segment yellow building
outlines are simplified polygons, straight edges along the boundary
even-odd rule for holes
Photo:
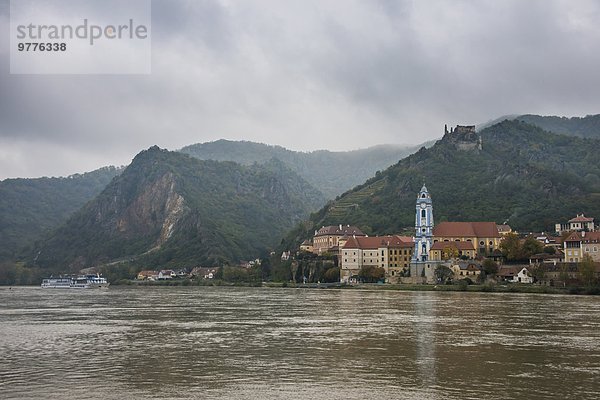
[[[354,226],[346,225],[340,225],[336,226],[323,226],[322,228],[315,232],[313,239],[313,253],[318,254],[322,254],[328,252],[333,252],[337,253],[339,249],[344,244],[342,243],[340,247],[340,240],[343,241],[350,237],[362,237],[366,236],[360,229]]]
[[[305,240],[300,246],[300,250],[302,251],[311,252],[312,254],[313,250],[313,245],[312,241],[308,240]]]
[[[472,281],[476,281],[481,273],[481,266],[475,262],[460,261],[454,264],[450,267],[453,273],[453,279],[458,280],[468,278],[472,280]]]
[[[144,270],[139,272],[137,276],[137,280],[158,280],[159,273],[158,271],[148,270]]]
[[[475,258],[476,252],[473,241],[438,241],[433,244],[429,253],[431,261],[442,261],[465,256],[470,259]]]
[[[500,235],[501,236],[505,236],[513,232],[511,227],[509,225],[505,224],[501,224],[497,225],[497,227],[498,231]]]
[[[580,232],[573,232],[565,239],[563,244],[564,248],[564,262],[580,262],[585,254],[589,255],[593,261],[600,262],[600,232],[596,231],[592,232],[587,232],[584,231]]]
[[[343,282],[349,282],[356,278],[362,268],[367,266],[380,267],[385,270],[385,278],[386,282],[397,282],[404,271],[408,270],[410,265],[414,244],[412,238],[395,235],[375,237],[359,237],[357,236],[349,237],[340,252],[340,280]]]
[[[470,242],[473,246],[476,255],[488,256],[498,249],[501,237],[495,222],[441,222],[433,228],[433,239],[434,245],[438,242]],[[466,246],[464,251],[467,251]]]

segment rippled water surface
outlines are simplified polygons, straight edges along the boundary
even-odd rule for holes
[[[600,399],[600,297],[506,294],[244,288],[112,287],[106,291],[82,290],[44,290],[37,288],[0,288],[0,399],[20,398],[103,399],[142,398],[272,399],[530,399],[543,398]]]

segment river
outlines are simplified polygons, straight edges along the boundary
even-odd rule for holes
[[[107,290],[68,290],[17,287],[0,289],[0,399],[152,399],[156,398],[243,399],[596,399],[600,398],[600,297],[521,294],[363,290],[197,287],[112,287]]]

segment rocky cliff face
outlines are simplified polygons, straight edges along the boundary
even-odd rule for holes
[[[170,238],[177,224],[186,210],[184,197],[175,191],[176,184],[173,172],[168,172],[155,181],[150,183],[128,204],[123,204],[122,200],[115,196],[114,201],[108,205],[108,216],[110,220],[114,220],[115,231],[127,237],[131,237],[148,232],[155,231],[160,225],[160,234],[155,245],[160,245]],[[103,220],[101,211],[97,217],[98,221]]]
[[[230,162],[202,161],[183,154],[162,150],[155,147],[140,153],[126,170],[97,197],[70,219],[67,223],[38,245],[34,262],[41,266],[55,267],[65,264],[75,269],[123,261],[133,263],[183,266],[210,265],[258,257],[270,247],[275,245],[284,232],[324,202],[322,196],[301,178],[274,161],[263,166],[244,167]]]

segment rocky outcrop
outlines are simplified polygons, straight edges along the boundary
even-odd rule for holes
[[[128,204],[120,210],[114,210],[118,215],[115,222],[115,228],[118,232],[127,236],[142,234],[155,231],[160,227],[160,235],[157,240],[157,244],[163,244],[172,234],[175,226],[182,216],[185,209],[183,196],[176,192],[176,183],[173,173],[168,172],[157,180],[142,188],[139,194]],[[114,204],[121,203],[117,199]]]
[[[275,163],[245,167],[231,162],[202,161],[180,153],[170,152],[153,147],[136,155],[130,166],[99,195],[71,218],[36,249],[41,256],[32,261],[40,266],[57,267],[67,265],[77,268],[102,265],[111,265],[123,261],[127,263],[185,265],[220,265],[229,262],[256,258],[274,246],[285,232],[322,202],[322,196],[295,173]]]

